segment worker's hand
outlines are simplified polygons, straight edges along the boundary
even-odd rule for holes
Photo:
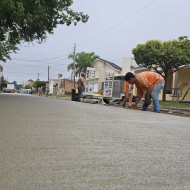
[[[133,105],[129,106],[132,110],[134,108],[135,109],[139,108],[137,106],[137,104],[131,104]]]

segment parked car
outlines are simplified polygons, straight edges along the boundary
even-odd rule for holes
[[[7,93],[11,93],[11,89],[4,89],[3,92]]]

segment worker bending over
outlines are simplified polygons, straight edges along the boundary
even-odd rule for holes
[[[144,72],[137,74],[134,75],[133,73],[129,72],[125,75],[125,80],[130,84],[135,84],[137,88],[137,98],[136,102],[130,107],[137,107],[137,105],[145,93],[147,93],[146,96],[145,103],[146,105],[150,105],[150,96],[152,97],[153,101],[154,108],[154,112],[159,113],[160,113],[158,95],[161,90],[164,86],[165,85],[165,81],[163,77],[159,74],[154,72]]]

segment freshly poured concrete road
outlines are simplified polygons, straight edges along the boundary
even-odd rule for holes
[[[0,94],[0,189],[3,190],[161,190],[190,190],[190,118],[125,109],[120,108],[83,103],[32,96],[8,94]]]

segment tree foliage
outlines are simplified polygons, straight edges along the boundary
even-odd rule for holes
[[[44,87],[46,86],[46,82],[44,81],[36,81],[31,85],[35,88]]]
[[[92,63],[98,58],[100,57],[93,52],[89,53],[83,52],[79,52],[81,53],[77,53],[75,57],[75,61],[76,73],[76,77],[77,75],[79,76],[81,72],[86,72],[86,68],[88,67],[92,67]],[[73,62],[69,64],[67,68],[68,68],[68,71],[74,69],[74,64]],[[74,59],[74,55],[72,54],[71,53],[68,57],[68,58],[73,60]]]
[[[0,84],[0,90],[2,90],[2,88],[6,86],[8,82],[8,81],[4,79],[4,76],[1,76],[0,81],[1,79]]]
[[[138,65],[148,68],[153,68],[154,70],[155,71],[163,76],[165,80],[166,83],[167,81],[167,77],[171,74],[186,66],[190,63],[190,41],[187,36],[181,36],[183,37],[178,37],[180,38],[176,40],[164,41],[164,42],[156,40],[152,40],[148,41],[144,44],[138,44],[132,51],[135,60]],[[165,100],[166,90],[164,87],[163,96],[163,100]]]
[[[32,89],[32,85],[25,85],[24,89]]]
[[[79,21],[86,22],[88,19],[88,15],[86,15],[81,12],[76,12],[70,8],[73,3],[73,0],[1,0],[0,3],[0,60],[5,61],[10,58],[10,52],[18,50],[17,45],[23,42],[31,42],[36,40],[39,42],[43,42],[46,38],[48,34],[53,34],[53,29],[57,27],[58,24],[65,24],[68,26],[73,23],[75,26]]]

